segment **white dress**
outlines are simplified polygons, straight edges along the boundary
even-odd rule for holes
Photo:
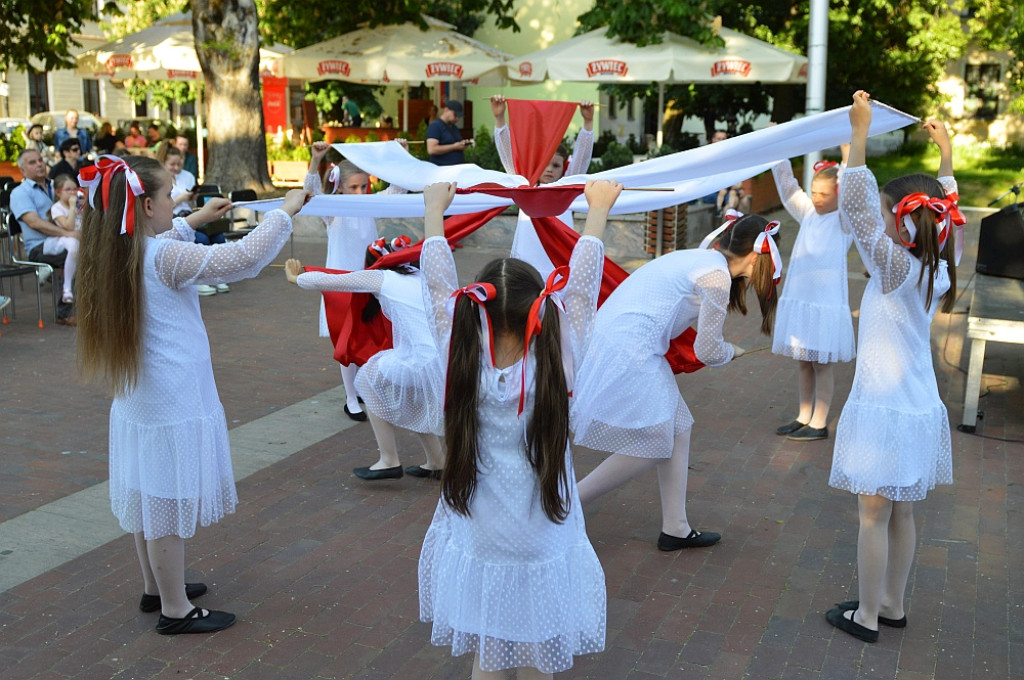
[[[788,160],[773,166],[772,172],[785,208],[800,226],[786,271],[776,313],[772,349],[773,353],[799,360],[824,364],[852,360],[855,355],[855,341],[849,301],[847,270],[847,256],[853,236],[840,228],[838,210],[822,215],[817,213],[811,200],[798,184]]]
[[[237,502],[225,416],[214,380],[209,343],[200,310],[195,284],[216,285],[255,276],[277,255],[291,233],[292,223],[287,214],[279,210],[268,212],[259,227],[239,241],[211,246],[194,244],[194,232],[182,218],[174,219],[173,228],[156,238],[145,237],[143,275],[142,357],[138,385],[114,399],[111,409],[109,435],[110,496],[112,510],[125,532],[141,532],[150,540],[170,535],[188,538],[194,535],[197,522],[204,527],[233,512]]]
[[[573,408],[576,425],[575,443],[589,448],[640,457],[670,458],[675,436],[691,428],[694,421],[680,393],[665,353],[671,340],[696,323],[695,354],[706,366],[721,366],[733,359],[733,346],[723,340],[722,331],[728,308],[731,278],[725,257],[716,250],[690,250],[670,252],[644,265],[620,283],[598,311],[592,340],[577,378]]]
[[[531,263],[545,280],[554,267],[546,253],[530,217],[520,209],[514,236],[510,256]],[[594,136],[592,131],[581,129],[577,135],[576,141],[563,176],[583,174],[587,172],[592,158]],[[510,132],[508,126],[495,128],[494,141],[503,167],[507,173],[515,174]],[[574,228],[574,220],[572,211],[568,210],[558,217],[570,228]]]
[[[535,667],[550,674],[571,668],[574,656],[603,650],[606,625],[606,591],[602,568],[587,536],[568,445],[565,452],[568,481],[569,515],[562,524],[551,522],[541,508],[539,482],[525,455],[526,419],[533,409],[533,359],[527,360],[527,391],[522,420],[517,415],[521,381],[521,362],[501,370],[482,362],[479,411],[481,439],[478,481],[470,506],[471,516],[458,515],[440,500],[424,540],[419,565],[420,619],[433,622],[431,643],[451,646],[453,655],[478,652],[482,669],[491,671],[514,667]],[[586,343],[593,320],[603,260],[601,241],[583,236],[573,251],[570,280],[562,295],[571,327],[572,351],[578,356]],[[454,262],[445,239],[428,238],[421,253],[438,345],[446,356],[451,325],[444,303],[457,284]]]
[[[382,312],[392,323],[393,348],[379,352],[370,358],[357,375],[356,386],[369,411],[393,425],[421,433],[443,434],[443,409],[444,381],[442,359],[436,348],[424,306],[423,275],[419,271],[406,275],[388,270],[365,270],[344,275],[335,275],[318,272],[303,273],[297,279],[301,288],[326,291],[371,293],[380,301]]]
[[[859,343],[854,382],[838,424],[829,485],[858,494],[880,495],[894,501],[921,501],[936,484],[952,484],[952,460],[948,416],[938,392],[932,361],[929,328],[941,295],[951,287],[944,261],[935,271],[932,305],[925,308],[926,280],[917,286],[923,264],[885,234],[877,182],[866,166],[846,169],[840,201],[840,212],[843,228],[853,232],[871,275],[861,303]],[[950,177],[939,179],[947,193],[956,190],[955,180]]]
[[[367,248],[378,236],[375,219],[371,217],[339,217],[326,218],[327,252],[325,267],[347,271],[356,271],[364,269]],[[323,193],[320,176],[315,173],[307,173],[303,188],[314,196]],[[319,317],[319,337],[330,337],[328,328],[324,301],[321,297]]]

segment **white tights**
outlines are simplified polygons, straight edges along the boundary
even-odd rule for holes
[[[159,594],[161,601],[161,610],[164,615],[173,618],[184,618],[194,608],[185,595],[184,568],[184,539],[177,536],[167,536],[153,540],[146,540],[140,531],[134,535],[137,553],[144,581],[144,592],[150,595]]]
[[[811,428],[820,429],[826,426],[834,389],[834,382],[832,364],[824,364],[816,362],[799,361],[799,389],[800,407],[796,420],[802,423],[806,423]]]
[[[591,501],[618,487],[653,467],[657,467],[662,511],[662,531],[668,535],[686,538],[692,529],[686,514],[686,492],[688,472],[690,429],[675,437],[672,454],[669,458],[643,458],[614,453],[577,484],[581,503],[584,507]]]
[[[358,400],[358,393],[355,385],[355,381],[359,368],[356,364],[349,364],[347,365],[340,365],[340,369],[344,388],[346,393],[346,405],[351,413],[358,413],[363,410]]]
[[[906,586],[916,548],[916,527],[913,515],[913,503],[908,501],[895,502],[879,495],[858,495],[858,504],[860,524],[857,550],[859,607],[854,614],[854,621],[876,631],[878,627],[877,618],[879,614],[888,618],[899,619],[905,614],[903,604]]]
[[[367,411],[369,420],[373,429],[378,446],[380,456],[378,462],[370,466],[373,470],[396,467],[401,464],[397,450],[396,427],[391,423],[377,416],[372,411]],[[444,465],[444,457],[439,436],[432,434],[417,433],[426,457],[426,463],[423,467],[432,470],[442,469]]]

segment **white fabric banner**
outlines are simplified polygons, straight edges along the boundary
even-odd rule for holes
[[[589,179],[612,179],[631,187],[672,188],[672,192],[623,192],[610,214],[645,212],[691,201],[766,171],[777,162],[848,142],[851,136],[848,114],[850,107],[843,107],[738,136],[721,142],[603,172],[561,178],[555,185],[583,183]],[[335,149],[362,169],[384,180],[413,191],[421,191],[427,185],[438,182],[456,182],[463,188],[490,181],[508,187],[525,186],[525,177],[480,168],[471,164],[440,167],[412,157],[396,141],[332,145]],[[323,216],[414,217],[423,215],[422,196],[406,194],[341,195],[316,195],[299,214]],[[897,130],[920,120],[878,102],[872,102],[873,114],[869,136]],[[468,195],[457,195],[446,214],[464,214],[512,204],[511,200],[477,193]],[[238,206],[265,211],[281,206],[283,199],[238,203]],[[573,211],[587,213],[586,198],[580,195],[570,206]]]

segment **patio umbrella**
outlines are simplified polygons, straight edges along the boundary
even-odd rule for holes
[[[284,57],[283,68],[285,77],[308,80],[336,80],[375,85],[403,84],[405,89],[404,129],[408,130],[408,84],[460,81],[485,84],[502,81],[501,68],[510,55],[458,33],[454,26],[424,15],[428,27],[425,31],[413,23],[362,28],[294,51]]]
[[[641,47],[606,36],[607,28],[600,28],[544,49],[510,60],[507,66],[509,79],[522,82],[538,82],[548,79],[564,81],[610,83],[659,83],[658,143],[661,143],[664,108],[664,87],[666,83],[797,83],[806,81],[807,59],[754,38],[726,28],[719,28],[718,33],[725,43],[724,47],[710,47],[671,32],[663,32],[661,43]]]
[[[168,16],[154,23],[151,27],[125,36],[80,54],[76,59],[76,74],[88,77],[106,77],[122,79],[177,80],[203,82],[203,75],[195,48],[191,13],[185,12]],[[281,76],[281,58],[292,49],[279,44],[268,48],[260,47],[260,76]],[[202,97],[200,88],[197,106],[197,150],[200,172],[204,166],[204,149],[202,141]]]

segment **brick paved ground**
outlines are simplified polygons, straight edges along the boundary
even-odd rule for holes
[[[910,582],[907,629],[883,629],[879,644],[868,646],[830,628],[822,615],[834,602],[856,596],[856,504],[852,495],[827,488],[832,441],[798,444],[773,435],[775,427],[793,417],[796,365],[763,352],[679,379],[695,418],[689,512],[697,526],[723,532],[723,541],[713,549],[666,554],[653,548],[660,524],[655,475],[639,479],[586,508],[589,534],[607,574],[609,627],[605,652],[578,660],[564,678],[899,678],[903,680],[1024,677],[1024,603],[1021,537],[1024,466],[1020,353],[1011,346],[990,344],[979,432],[989,439],[953,432],[955,485],[938,489],[916,507],[920,544]],[[198,533],[188,546],[189,575],[212,586],[200,603],[238,613],[237,625],[213,636],[162,637],[153,632],[156,616],[136,610],[141,585],[131,540],[124,535],[0,594],[0,679],[84,679],[469,678],[470,661],[429,645],[429,626],[418,621],[416,566],[421,540],[437,501],[437,483],[410,478],[374,485],[353,478],[350,469],[373,460],[375,446],[368,424],[348,427],[240,481],[238,514]],[[36,329],[31,306],[23,305],[20,317],[1,329],[0,523],[37,516],[45,534],[47,505],[104,481],[107,400],[101,389],[74,380],[74,330],[57,326]],[[267,269],[259,278],[233,286],[233,293],[203,300],[220,393],[233,429],[330,390],[340,382],[322,341],[315,337],[315,296],[285,285],[280,269]],[[969,292],[952,315],[938,315],[932,333],[939,384],[953,423],[959,422],[966,360],[962,345]],[[730,318],[725,335],[747,348],[762,346],[755,318]],[[477,247],[456,252],[466,277],[493,253]],[[852,380],[852,365],[838,369],[832,429]],[[859,263],[851,252],[851,300],[855,309],[864,286]],[[296,253],[312,262],[322,257],[323,244],[296,241]],[[583,475],[601,460],[601,454],[580,450],[576,466]],[[419,462],[417,441],[409,435],[401,440],[407,461]],[[0,570],[19,555],[19,545],[0,545]],[[974,266],[967,260],[959,283],[965,285]]]

